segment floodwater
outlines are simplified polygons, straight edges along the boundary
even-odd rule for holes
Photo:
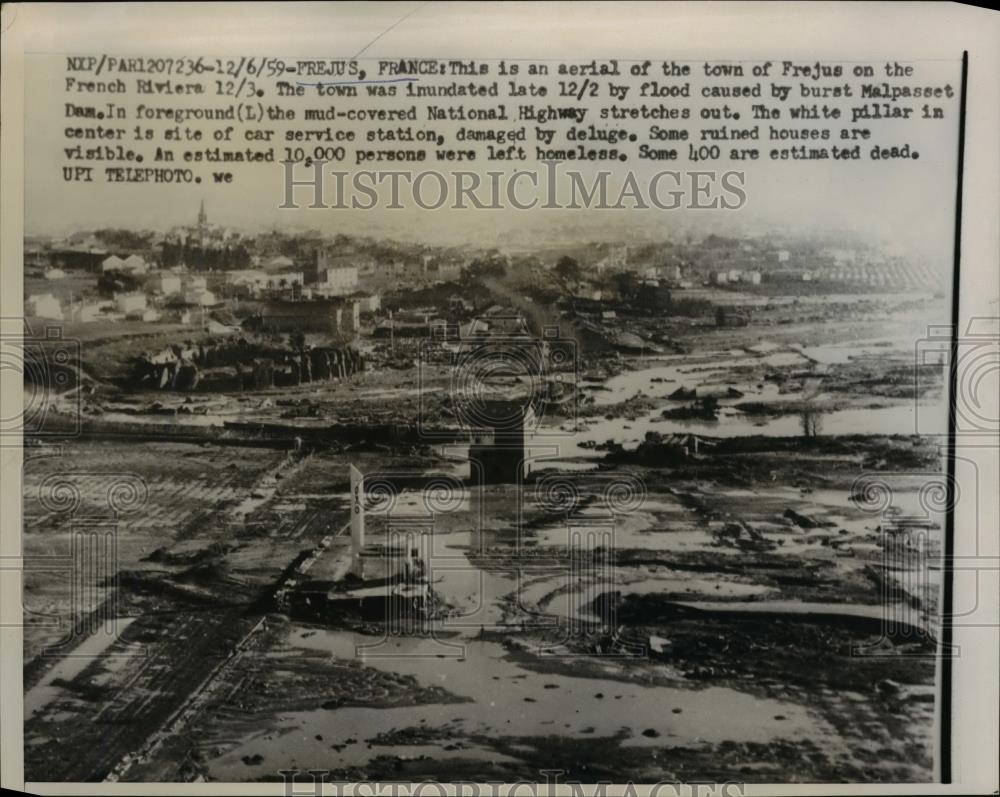
[[[602,444],[612,440],[628,449],[636,447],[649,431],[722,437],[745,436],[799,436],[802,432],[800,415],[749,415],[732,406],[746,400],[773,403],[834,398],[815,394],[826,366],[859,357],[872,356],[914,357],[914,342],[909,336],[895,337],[804,347],[762,342],[740,349],[655,357],[647,367],[618,374],[599,386],[586,382],[595,407],[611,406],[637,396],[664,398],[680,387],[700,389],[701,394],[735,388],[744,395],[740,398],[720,398],[719,419],[714,421],[664,419],[659,409],[634,419],[594,417],[547,422],[545,418],[530,440],[529,451],[532,456],[566,468],[589,468],[586,462],[604,455],[600,452],[580,447],[580,443]],[[947,408],[944,400],[933,404],[884,399],[880,406],[847,408],[821,413],[818,432],[822,435],[875,434],[899,435],[922,434],[944,434],[947,428]],[[215,408],[205,414],[147,415],[111,411],[103,414],[103,419],[130,423],[203,427],[220,425],[229,420],[278,420],[257,409],[242,407],[223,414]],[[761,367],[785,369],[798,367],[815,375],[803,379],[803,389],[782,394],[776,384],[760,381]],[[296,425],[328,426],[329,418],[295,418]]]
[[[534,456],[550,458],[562,467],[567,457],[575,461],[600,458],[604,453],[578,445],[612,441],[632,450],[652,431],[662,434],[692,434],[717,437],[759,436],[794,437],[802,434],[802,422],[798,412],[785,415],[751,415],[734,408],[735,403],[756,401],[774,403],[809,400],[819,403],[836,397],[816,393],[825,364],[846,362],[849,358],[871,354],[900,354],[907,338],[791,349],[761,343],[748,350],[735,350],[657,358],[655,364],[611,377],[601,387],[590,386],[595,407],[610,406],[637,396],[663,399],[680,387],[699,390],[701,394],[721,392],[732,386],[743,394],[742,398],[719,398],[719,418],[714,421],[665,419],[660,409],[639,415],[636,419],[593,417],[543,424],[530,439],[529,450]],[[947,428],[947,406],[943,400],[935,403],[880,399],[880,406],[851,407],[819,413],[819,435],[885,435],[943,434]],[[759,367],[800,367],[815,374],[814,378],[804,379],[803,390],[780,393],[777,385],[760,381]],[[677,402],[670,406],[682,406],[687,402]]]
[[[372,638],[348,632],[294,629],[291,644],[325,652],[341,660],[358,658],[376,669],[413,676],[421,685],[442,687],[467,702],[392,708],[343,708],[282,714],[271,734],[248,739],[209,766],[213,778],[240,779],[248,774],[241,757],[258,754],[292,767],[322,766],[328,768],[360,766],[378,755],[431,755],[436,762],[464,756],[489,761],[510,760],[481,742],[466,742],[471,737],[506,737],[506,741],[531,747],[531,737],[624,737],[622,745],[665,747],[727,741],[766,741],[826,735],[831,729],[799,705],[755,696],[720,687],[697,689],[641,685],[618,680],[533,672],[508,655],[502,644],[468,638],[461,640],[461,651],[430,638],[392,638],[374,654],[359,653],[357,648],[372,644]],[[368,741],[377,735],[407,728],[440,731],[436,738],[462,744],[460,750],[444,751],[440,745],[378,745]],[[619,666],[609,659],[608,674],[616,672]],[[347,745],[339,751],[330,744]]]
[[[573,674],[572,658],[554,658],[555,672],[537,672],[529,665],[544,653],[529,649],[515,654],[501,643],[479,636],[483,628],[507,628],[515,641],[518,633],[504,600],[515,594],[522,609],[584,619],[583,600],[596,594],[592,576],[548,571],[481,571],[465,553],[495,544],[494,531],[465,531],[458,528],[436,539],[429,574],[437,593],[458,612],[440,623],[435,636],[369,636],[348,631],[292,625],[288,643],[294,647],[324,652],[337,659],[357,661],[386,672],[411,676],[422,686],[442,688],[463,701],[405,707],[346,707],[287,712],[272,720],[267,731],[253,734],[208,764],[211,777],[238,781],[252,774],[243,757],[264,756],[263,768],[279,761],[283,767],[335,769],[364,766],[378,756],[426,757],[436,762],[462,758],[494,763],[511,761],[512,751],[531,751],[551,738],[614,738],[609,744],[656,747],[803,738],[829,738],[836,734],[827,723],[799,704],[757,696],[727,687],[693,688],[666,664],[649,664],[672,686],[629,682],[626,677],[634,668],[613,657],[587,656],[588,673]],[[752,598],[764,591],[756,585],[704,574],[681,573],[665,568],[614,568],[612,582],[599,582],[597,590],[618,589],[624,592],[676,591],[698,597]],[[420,513],[425,504],[420,493],[406,491],[395,504],[399,512]],[[375,740],[378,735],[418,728],[413,744],[399,744],[397,739]],[[652,516],[638,512],[637,524],[644,525]],[[565,539],[565,528],[546,530]],[[459,511],[469,513],[469,503],[462,501]],[[502,739],[503,753],[490,743]]]

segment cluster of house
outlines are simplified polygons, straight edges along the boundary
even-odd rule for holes
[[[26,300],[25,311],[29,316],[57,320],[68,320],[87,323],[102,319],[113,320],[125,319],[152,322],[162,318],[161,307],[164,301],[172,297],[179,297],[180,321],[185,322],[190,319],[190,307],[211,307],[219,304],[215,294],[208,289],[207,278],[201,275],[189,273],[181,267],[164,271],[154,270],[146,260],[138,255],[133,254],[123,258],[113,255],[107,257],[99,264],[102,274],[125,274],[143,281],[143,289],[117,291],[111,299],[70,301],[65,306],[53,293],[31,294]],[[62,279],[65,275],[60,269],[53,269],[45,273],[46,278],[52,280]]]
[[[692,288],[694,283],[689,279],[685,279],[681,266],[677,265],[652,266],[643,271],[643,282],[646,287],[657,289],[663,286],[685,289]]]
[[[775,269],[767,271],[769,280],[812,282],[817,281],[828,281],[873,287],[919,288],[935,285],[940,278],[935,276],[931,267],[927,264],[911,263],[899,259],[875,263],[861,260],[855,264],[836,267],[815,267],[807,270],[797,269]],[[760,285],[762,275],[757,271],[730,270],[717,272],[712,279],[717,285],[739,283]]]
[[[101,273],[116,272],[128,273],[134,275],[141,275],[145,274],[150,270],[150,266],[144,258],[135,254],[131,254],[124,259],[115,255],[111,255],[103,260],[101,264]]]
[[[911,260],[902,256],[866,247],[826,246],[811,248],[768,250],[754,264],[767,262],[767,280],[809,282],[828,281],[875,287],[919,288],[937,285],[940,279],[930,264]],[[730,269],[713,272],[712,281],[717,285],[737,283],[760,284],[761,272],[755,268]]]
[[[207,275],[188,271],[183,265],[161,271],[137,253],[122,257],[111,253],[90,267],[104,275],[125,274],[143,287],[116,292],[111,299],[70,302],[65,306],[54,293],[31,294],[26,301],[25,314],[48,319],[87,322],[103,319],[157,321],[168,311],[182,323],[191,321],[191,308],[209,308],[220,304],[219,293],[271,300],[270,308],[281,306],[281,316],[300,315],[306,327],[315,326],[315,315],[334,316],[333,321],[323,320],[317,326],[341,332],[357,332],[359,313],[377,313],[381,308],[381,299],[378,293],[362,293],[359,289],[359,267],[339,260],[329,261],[325,253],[319,252],[311,269],[298,268],[289,257],[276,256],[254,268],[223,271]],[[67,275],[61,268],[50,268],[44,273],[48,280],[60,280]],[[283,320],[278,326],[289,326]],[[324,304],[322,300],[337,300]]]
[[[760,285],[762,277],[760,271],[753,270],[730,269],[726,271],[719,271],[715,273],[713,279],[716,284],[724,284],[743,283],[755,285]]]
[[[452,257],[438,257],[428,254],[424,254],[418,257],[377,259],[370,256],[344,256],[328,259],[325,263],[326,267],[339,267],[342,261],[349,259],[352,265],[356,266],[360,283],[367,289],[381,290],[403,286],[414,288],[420,288],[459,280],[466,263],[462,260]]]
[[[638,252],[623,244],[609,246],[606,252],[590,266],[598,274],[629,272],[638,275],[647,287],[658,287],[664,283],[675,289],[692,288],[695,283],[715,286],[758,285],[764,280],[805,282],[832,281],[872,286],[927,287],[937,284],[940,278],[930,265],[912,261],[892,252],[864,245],[829,245],[801,243],[783,245],[772,239],[746,239],[709,236],[702,241],[673,245],[657,253],[655,258],[669,265],[650,266],[649,246]]]
[[[283,256],[273,257],[259,267],[227,271],[220,274],[228,287],[246,292],[249,296],[256,297],[281,293],[283,297],[300,300],[308,300],[350,297],[356,301],[361,313],[375,313],[381,309],[381,299],[379,293],[361,290],[361,276],[363,267],[342,258],[329,258],[325,252],[319,251],[309,268],[297,267],[290,258]]]

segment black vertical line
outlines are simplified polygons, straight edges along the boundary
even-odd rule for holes
[[[940,775],[942,783],[949,784],[953,782],[952,732],[953,728],[953,637],[952,616],[954,600],[953,567],[955,527],[955,476],[958,357],[959,353],[961,234],[962,225],[968,66],[968,51],[962,51],[959,110],[958,151],[955,210],[953,270],[951,303],[952,333],[950,344],[948,434],[946,466],[946,487],[948,511],[946,516],[942,568],[941,634],[940,757]]]

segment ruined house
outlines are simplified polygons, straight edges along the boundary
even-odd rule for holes
[[[535,416],[531,404],[515,400],[487,400],[478,403],[468,412],[465,420],[473,425],[469,457],[473,480],[480,479],[483,484],[520,484],[529,471],[526,457],[526,434],[535,426]]]

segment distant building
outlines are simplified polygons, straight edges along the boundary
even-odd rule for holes
[[[448,261],[443,262],[439,261],[434,266],[438,278],[445,281],[454,281],[461,277],[462,270],[462,265],[460,262]]]
[[[285,270],[267,274],[267,288],[272,289],[276,289],[289,288],[295,286],[302,286],[304,283],[304,273],[300,270],[285,269]]]
[[[213,306],[219,303],[213,292],[206,289],[194,289],[188,291],[185,295],[185,299],[188,304],[204,307]]]
[[[45,271],[44,274],[45,279],[50,280],[57,280],[65,278],[66,274],[63,270],[56,268],[52,268]]]
[[[143,257],[133,254],[123,260],[122,269],[134,274],[142,274],[148,271],[148,265]]]
[[[851,249],[847,249],[836,247],[829,247],[822,250],[821,254],[830,259],[838,266],[853,264],[857,258],[857,252]]]
[[[116,271],[134,274],[145,274],[148,270],[148,265],[144,259],[137,255],[133,254],[124,259],[115,255],[111,255],[104,259],[101,264],[101,270],[104,272]]]
[[[58,299],[51,294],[34,294],[29,296],[26,302],[26,315],[42,318],[60,320],[64,319],[61,304]]]
[[[371,294],[362,294],[351,298],[359,304],[360,312],[369,313],[375,313],[381,310],[381,298],[379,294],[375,293]]]
[[[759,285],[761,282],[761,273],[758,271],[751,271],[746,273],[746,281],[754,285]]]
[[[122,293],[115,296],[115,307],[118,312],[127,316],[130,314],[144,312],[147,306],[145,293],[136,292],[132,293]]]
[[[271,275],[262,269],[242,269],[229,271],[225,273],[227,283],[234,286],[246,287],[255,293],[267,287]]]
[[[190,276],[187,280],[187,289],[192,291],[203,290],[207,290],[207,278],[203,276]]]
[[[182,283],[179,276],[168,272],[159,275],[156,282],[156,286],[159,291],[165,295],[180,293],[182,289]]]
[[[714,280],[716,284],[724,284],[728,283],[728,272],[717,272],[714,276]]]
[[[331,265],[325,253],[318,250],[316,264],[316,282],[315,289],[320,295],[331,296],[342,296],[355,292],[358,286],[359,278],[359,270],[357,266],[339,263]]]
[[[259,316],[248,319],[247,325],[269,332],[286,333],[298,331],[307,332],[354,335],[360,329],[360,305],[357,301],[325,299],[308,301],[271,301],[265,303]]]
[[[116,271],[122,271],[124,266],[125,261],[121,258],[115,255],[110,255],[101,262],[101,269],[103,272]]]
[[[628,245],[614,245],[610,247],[607,255],[596,263],[594,267],[598,273],[610,272],[626,270],[628,265]]]

